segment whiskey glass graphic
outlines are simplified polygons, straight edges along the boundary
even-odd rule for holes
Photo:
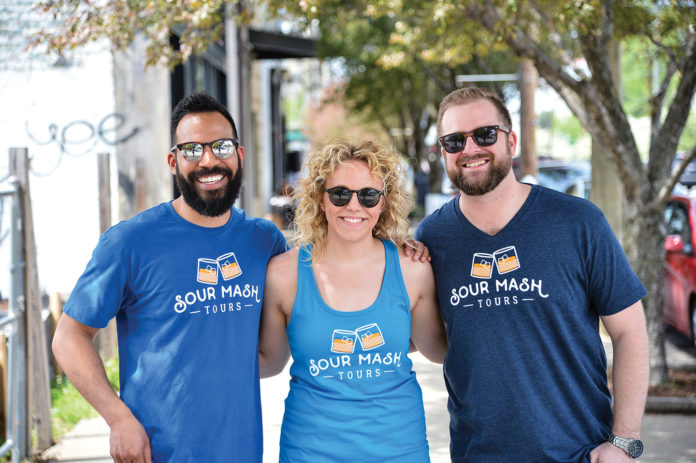
[[[518,269],[520,266],[515,247],[510,245],[509,247],[498,249],[494,254],[496,265],[500,274],[502,274]]]
[[[371,323],[355,330],[363,350],[370,350],[385,344],[380,328],[376,323]]]
[[[354,351],[357,334],[353,331],[347,330],[341,330],[335,329],[332,335],[332,339],[331,352],[338,353],[353,353]]]
[[[218,278],[218,265],[217,261],[213,259],[203,258],[199,258],[198,260],[197,281],[204,283],[213,284],[217,284]]]
[[[217,258],[217,263],[219,266],[224,280],[232,279],[242,274],[242,271],[233,252],[229,252]]]
[[[494,258],[493,254],[483,253],[474,253],[471,271],[471,277],[485,278],[487,279],[491,278],[492,274]]]

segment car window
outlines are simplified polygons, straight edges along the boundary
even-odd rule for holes
[[[665,212],[665,216],[667,224],[667,235],[680,235],[685,246],[691,244],[691,231],[688,219],[688,213],[686,209],[682,204],[676,203],[669,203]]]

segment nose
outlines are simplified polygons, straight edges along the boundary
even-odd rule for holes
[[[462,151],[464,153],[479,149],[480,148],[478,144],[474,141],[473,136],[474,135],[470,135],[466,137],[464,147]]]
[[[353,192],[351,194],[351,198],[349,202],[346,206],[347,208],[352,209],[359,209],[361,206],[358,199],[357,193]]]
[[[211,165],[217,163],[218,159],[214,154],[210,146],[204,145],[203,149],[203,153],[199,161],[199,166],[204,166]]]

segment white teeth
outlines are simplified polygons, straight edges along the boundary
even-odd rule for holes
[[[216,175],[212,176],[202,177],[197,180],[201,183],[203,183],[207,184],[214,183],[220,181],[223,177],[222,175]]]
[[[482,160],[474,161],[469,163],[465,163],[464,166],[467,167],[476,167],[484,164],[488,161],[484,159],[480,159]]]
[[[355,218],[344,218],[344,220],[350,223],[360,223],[362,220],[363,219]]]

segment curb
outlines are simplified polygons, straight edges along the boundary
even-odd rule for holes
[[[649,396],[646,401],[645,412],[648,413],[669,413],[692,414],[696,414],[696,398],[664,397]]]

